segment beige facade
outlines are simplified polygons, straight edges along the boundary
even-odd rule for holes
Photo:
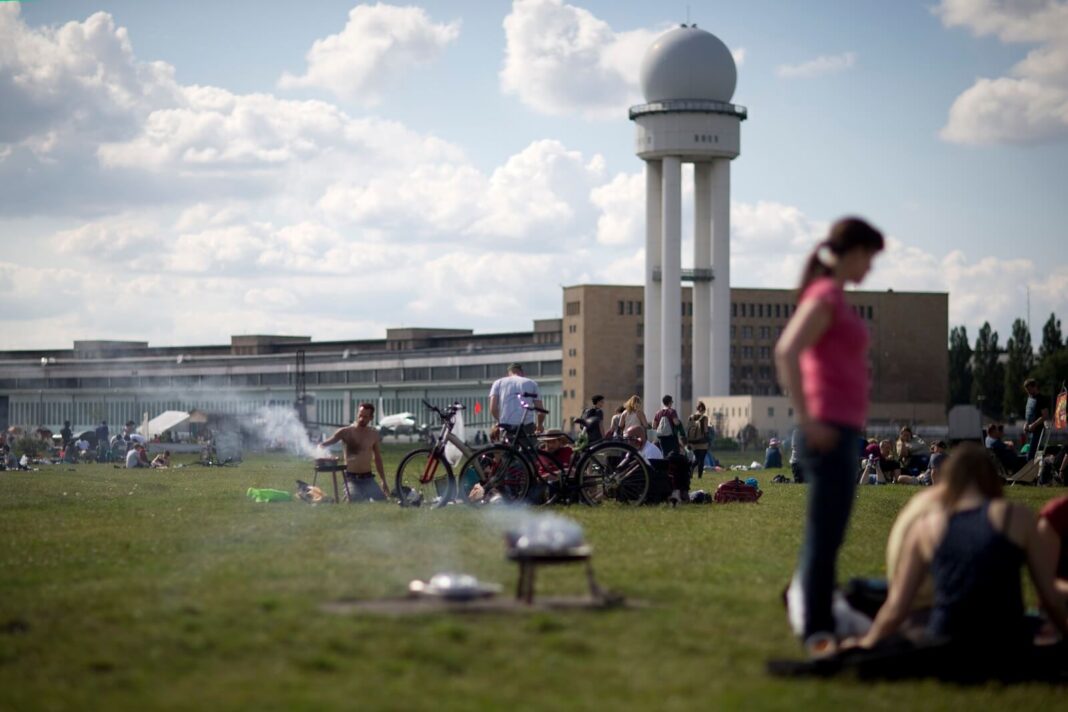
[[[871,333],[870,362],[872,378],[871,421],[902,421],[944,424],[948,382],[948,295],[944,293],[882,292],[848,291],[847,300],[868,325]],[[607,285],[579,285],[564,288],[562,333],[563,411],[565,419],[578,416],[594,394],[604,394],[609,410],[633,394],[642,392],[643,362],[643,288],[639,286]],[[732,396],[781,396],[773,361],[774,346],[793,310],[793,290],[735,288],[731,289],[731,361],[730,388]],[[681,411],[692,406],[690,379],[692,297],[690,288],[682,289],[682,373],[673,392]],[[650,415],[658,406],[658,402],[645,405]]]

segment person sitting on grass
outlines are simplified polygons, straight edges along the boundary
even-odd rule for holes
[[[928,486],[932,484],[937,476],[937,470],[940,469],[946,457],[946,445],[944,441],[939,441],[931,446],[931,454],[927,460],[928,465],[926,470],[915,476],[908,474],[903,474],[898,476],[895,481],[898,484],[919,485]],[[914,460],[918,458],[913,456]]]
[[[170,467],[171,454],[169,450],[165,450],[163,453],[159,454],[152,460],[150,464],[152,468],[161,469],[165,469]]]
[[[899,437],[896,444],[896,454],[904,472],[909,475],[917,475],[927,467],[927,457],[923,451],[925,444],[921,439],[914,437],[911,427],[907,425],[900,428]]]
[[[687,502],[691,479],[689,463],[686,457],[678,453],[672,453],[666,457],[657,445],[647,439],[647,430],[639,425],[632,425],[624,433],[626,441],[635,448],[646,462],[650,464],[655,472],[666,473],[670,480],[672,489],[668,499],[673,505],[682,502]]]
[[[561,469],[566,471],[572,459],[574,450],[565,433],[559,429],[550,429],[538,438],[538,467],[539,473],[545,476],[550,476],[554,479]],[[542,453],[548,454],[544,458]]]
[[[985,445],[1003,466],[1009,475],[1015,474],[1026,464],[1027,458],[1017,454],[1012,446],[1004,440],[1004,427],[996,423],[992,423],[987,427]]]
[[[783,467],[782,453],[780,447],[780,441],[776,438],[771,438],[765,452],[764,469],[777,469]]]
[[[901,474],[901,463],[893,457],[893,447],[890,440],[884,439],[879,444],[880,449],[879,456],[875,463],[876,476],[879,483],[895,483]]]
[[[632,425],[624,431],[624,440],[637,449],[639,453],[647,462],[651,463],[655,460],[664,460],[664,454],[658,446],[647,439],[647,429],[641,425]]]
[[[927,642],[950,644],[954,650],[946,655],[974,673],[995,674],[998,665],[1030,649],[1035,631],[1025,617],[1019,570],[1026,564],[1039,597],[1052,622],[1063,635],[1068,635],[1068,613],[1054,588],[1052,573],[1044,557],[1048,554],[1038,534],[1035,516],[1027,507],[1003,499],[1002,484],[987,453],[978,445],[966,443],[959,445],[943,469],[943,484],[927,493],[937,492],[938,508],[917,520],[907,532],[886,603],[881,607],[868,634],[855,643],[869,649],[889,642],[906,620],[928,571],[933,583],[934,599],[926,630]]]
[[[127,451],[125,459],[125,465],[127,469],[145,468],[150,466],[147,456],[147,452],[142,444],[137,443]]]

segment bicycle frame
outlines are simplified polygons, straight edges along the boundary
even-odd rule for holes
[[[463,409],[462,405],[455,403],[443,411],[423,400],[423,404],[438,414],[443,420],[441,428],[432,445],[434,456],[429,458],[420,479],[421,484],[427,484],[434,479],[438,467],[441,461],[447,461],[445,457],[445,449],[448,444],[452,444],[461,452],[463,457],[468,457],[473,451],[465,442],[453,433],[456,413]]]

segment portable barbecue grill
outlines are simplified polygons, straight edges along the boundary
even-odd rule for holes
[[[326,457],[314,459],[314,466],[313,485],[317,484],[317,478],[320,473],[330,473],[332,477],[332,481],[334,494],[334,502],[340,502],[338,483],[338,473],[344,473],[345,469],[345,465],[338,462],[337,457]],[[346,488],[346,502],[348,499],[348,493]]]
[[[562,531],[551,524],[533,531],[511,531],[506,534],[506,557],[519,565],[516,599],[529,604],[533,603],[536,572],[538,566],[584,563],[591,597],[595,601],[602,602],[606,600],[605,593],[596,582],[591,561],[592,548],[582,540],[581,529],[574,525],[572,531]]]

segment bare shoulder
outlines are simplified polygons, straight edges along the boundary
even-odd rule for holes
[[[910,530],[909,535],[914,536],[917,545],[924,559],[929,561],[933,558],[934,552],[938,547],[944,537],[948,521],[948,513],[940,507],[924,514]]]
[[[1030,537],[1036,530],[1036,515],[1030,508],[1023,504],[1011,502],[1001,498],[991,501],[988,511],[991,525],[1014,543],[1020,546],[1025,546]]]

